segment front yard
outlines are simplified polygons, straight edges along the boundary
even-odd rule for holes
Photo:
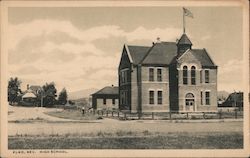
[[[148,131],[145,131],[141,133],[127,132],[122,132],[114,134],[110,133],[100,132],[96,135],[89,134],[84,136],[80,135],[57,135],[37,136],[33,137],[27,136],[19,136],[9,137],[9,149],[243,149],[243,137],[242,133],[235,132],[233,133],[217,133],[219,132],[212,133],[208,132],[196,133],[183,132],[171,133],[152,133]]]

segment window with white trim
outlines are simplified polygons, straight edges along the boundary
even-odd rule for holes
[[[149,68],[149,81],[154,81],[154,68]]]
[[[209,83],[209,70],[205,70],[205,83]]]
[[[157,81],[160,82],[162,81],[162,70],[163,69],[159,68],[157,70]]]
[[[196,70],[195,66],[192,66],[191,69],[191,84],[194,85],[196,84]]]
[[[202,83],[202,77],[203,79],[202,74],[202,69],[200,72],[200,83]]]
[[[203,105],[203,91],[201,91],[200,96],[201,101],[200,99],[201,102],[201,105]]]
[[[211,92],[207,91],[205,92],[206,104],[206,105],[210,105],[210,93]]]
[[[154,91],[149,91],[149,104],[154,104]]]
[[[183,84],[187,85],[188,83],[188,67],[187,66],[183,66]]]
[[[161,104],[160,105],[162,104],[163,97],[162,99],[163,95],[162,97],[162,91],[158,91],[157,94],[157,104]]]

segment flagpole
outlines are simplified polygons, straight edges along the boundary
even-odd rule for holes
[[[183,32],[185,35],[185,19],[184,8],[183,11]]]

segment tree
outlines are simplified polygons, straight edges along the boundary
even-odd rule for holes
[[[68,98],[67,92],[65,88],[64,87],[60,93],[59,92],[58,103],[61,105],[65,105],[67,102],[67,96]]]
[[[51,107],[56,104],[57,91],[55,87],[55,83],[54,82],[48,83],[50,84],[46,83],[43,87],[44,96],[43,99],[43,105],[41,106],[50,107]]]
[[[13,103],[16,103],[20,101],[20,94],[22,93],[20,88],[21,82],[17,77],[13,78],[11,77],[9,81],[8,82],[8,103],[9,101],[10,105],[13,105]]]

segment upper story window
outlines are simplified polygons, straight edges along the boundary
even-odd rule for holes
[[[149,91],[149,104],[154,104],[154,91]]]
[[[188,84],[188,67],[187,66],[183,66],[183,84]]]
[[[195,66],[192,66],[191,69],[191,84],[194,85],[196,84],[196,70]]]
[[[163,69],[159,68],[157,70],[157,81],[160,82],[162,81],[162,70]]]
[[[127,83],[128,81],[128,70],[121,70],[121,83]]]
[[[205,83],[209,83],[209,70],[205,70]]]
[[[149,68],[149,81],[154,81],[154,68]]]
[[[202,83],[202,81],[203,75],[202,77],[203,74],[201,69],[200,74],[200,83]]]

